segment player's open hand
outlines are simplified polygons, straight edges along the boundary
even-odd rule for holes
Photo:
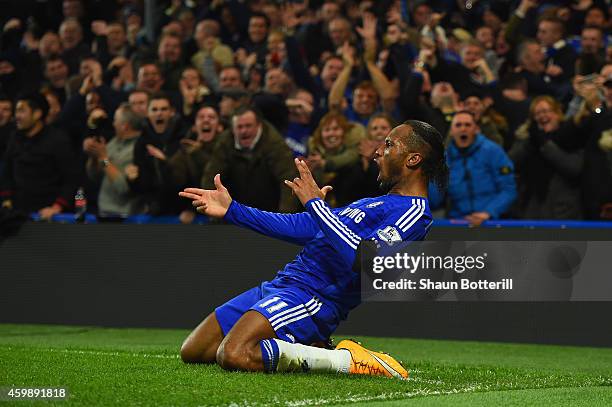
[[[285,184],[292,189],[294,194],[298,197],[302,204],[306,204],[310,200],[316,198],[324,199],[327,193],[332,190],[332,186],[325,186],[320,189],[316,183],[305,161],[295,157],[295,163],[299,173],[300,177],[296,178],[292,181],[284,180]]]
[[[193,200],[192,205],[196,208],[197,212],[216,218],[223,218],[227,212],[232,200],[231,196],[221,182],[220,173],[214,176],[214,182],[216,189],[212,190],[208,190],[197,188],[186,188],[183,192],[179,192],[179,196]]]

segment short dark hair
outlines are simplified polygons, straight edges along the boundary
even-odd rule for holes
[[[169,94],[167,94],[163,92],[157,92],[149,96],[149,104],[154,100],[167,100],[170,105],[172,106],[172,101],[168,95]]]
[[[585,31],[586,30],[594,30],[598,31],[602,38],[605,38],[605,33],[603,29],[601,27],[593,25],[587,25],[582,28],[581,33]]]
[[[500,83],[501,89],[518,89],[523,91],[527,94],[527,80],[523,76],[518,73],[511,72],[504,76]]]
[[[58,54],[51,54],[44,60],[44,64],[45,68],[51,62],[60,61],[64,64],[67,65],[66,62],[63,57]]]
[[[565,32],[566,30],[564,21],[557,17],[553,16],[547,16],[540,18],[538,22],[538,26],[541,22],[548,22],[552,23],[556,25],[561,34],[561,36],[565,36]]]
[[[467,110],[459,110],[454,113],[453,116],[454,117],[460,114],[466,114],[472,117],[474,123],[478,123],[477,122],[475,115],[471,112]]]
[[[151,96],[151,94],[148,90],[141,88],[136,88],[134,89],[133,89],[129,92],[128,97],[136,93],[143,93],[147,95],[148,100],[150,100]]]
[[[39,92],[30,92],[19,95],[16,100],[17,102],[21,101],[25,101],[28,105],[32,111],[39,110],[42,112],[41,121],[45,120],[49,110],[49,105],[45,97]]]
[[[11,102],[9,103],[13,104],[13,99],[11,98],[6,94],[2,92],[0,92],[0,102]]]
[[[422,169],[428,181],[433,183],[441,190],[445,190],[448,184],[449,170],[446,162],[444,141],[440,133],[432,126],[427,123],[416,120],[407,120],[403,124],[410,126],[412,130],[411,142],[415,143],[415,147],[424,153],[424,158],[422,164]]]
[[[262,123],[263,119],[263,117],[260,111],[255,106],[249,105],[243,105],[234,110],[235,111],[231,114],[232,120],[236,117],[241,116],[247,113],[247,112],[251,112],[256,116],[256,120],[258,123]]]
[[[115,112],[120,112],[122,122],[128,124],[132,130],[141,130],[142,124],[142,117],[136,114],[133,110],[131,105],[126,102],[122,102]]]
[[[257,12],[253,12],[249,17],[249,23],[252,18],[261,18],[265,20],[266,26],[268,28],[269,28],[271,24],[270,20],[268,16],[262,13]]]

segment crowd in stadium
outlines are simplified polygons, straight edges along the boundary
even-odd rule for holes
[[[320,186],[331,185],[335,189],[325,198],[335,208],[365,197],[380,194],[373,156],[392,127],[409,119],[426,121],[447,137],[447,161],[451,172],[446,191],[430,186],[430,205],[446,217],[466,219],[476,226],[489,219],[612,219],[612,40],[609,35],[611,2],[595,0],[442,0],[424,1],[292,0],[52,1],[23,0],[3,9],[0,43],[0,199],[2,206],[50,218],[57,213],[74,211],[75,195],[87,198],[88,211],[110,221],[137,214],[179,215],[182,223],[191,223],[196,215],[189,202],[176,194],[188,185],[214,189],[213,176],[218,173],[236,201],[265,210],[287,212],[300,210],[300,204],[283,182],[297,176],[292,157],[303,157]]]

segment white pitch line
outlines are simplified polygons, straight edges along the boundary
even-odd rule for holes
[[[95,355],[102,356],[122,356],[151,358],[174,359],[178,359],[179,355],[148,354],[144,353],[138,353],[116,352],[95,351],[74,349],[65,349],[43,348],[37,348],[37,350],[42,350],[50,352],[77,354]],[[7,349],[12,350],[16,348],[7,347]]]
[[[377,395],[359,395],[344,397],[338,397],[326,399],[308,399],[289,401],[284,404],[288,407],[294,407],[315,406],[328,404],[362,402],[380,400],[386,400],[411,398],[420,396],[448,395],[452,394],[473,392],[481,389],[480,386],[471,386],[463,388],[455,389],[445,391],[429,390],[425,389],[408,392],[401,392],[385,393]]]

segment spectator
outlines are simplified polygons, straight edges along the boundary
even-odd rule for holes
[[[574,74],[574,66],[577,55],[571,46],[564,39],[565,33],[563,21],[558,18],[552,17],[541,18],[538,24],[537,39],[541,46],[546,49],[547,60],[546,61],[546,73],[551,76],[552,80],[557,84],[566,85],[568,80],[572,78]]]
[[[602,68],[599,78],[593,82],[576,83],[575,88],[576,92],[584,101],[580,109],[574,118],[580,126],[580,133],[587,135],[584,154],[584,162],[582,180],[585,215],[590,219],[612,220],[612,69],[612,65],[608,64]]]
[[[62,46],[62,57],[69,69],[70,74],[75,74],[78,72],[80,60],[90,52],[89,48],[83,41],[83,30],[81,24],[76,18],[71,17],[65,19],[60,26],[59,30],[59,34]]]
[[[141,118],[146,119],[147,115],[150,93],[143,89],[136,89],[131,91],[128,97],[128,101],[133,112],[141,117]]]
[[[45,121],[45,124],[48,126],[53,125],[56,121],[60,113],[61,109],[61,105],[58,97],[53,91],[48,88],[41,89],[41,94],[46,98],[49,108]]]
[[[363,81],[356,85],[352,93],[352,102],[349,106],[343,99],[355,62],[349,46],[346,43],[342,50],[344,61],[344,68],[334,83],[329,94],[329,106],[331,110],[335,109],[339,109],[346,105],[344,112],[348,119],[359,123],[365,126],[368,123],[370,116],[380,109],[380,96],[377,89],[371,81]],[[369,65],[371,69],[376,69],[381,76],[385,76],[371,62]],[[386,87],[390,87],[390,84],[385,80]],[[388,98],[392,97],[389,93]]]
[[[506,76],[501,84],[501,92],[494,95],[496,108],[503,116],[507,121],[508,129],[504,136],[504,149],[508,152],[514,140],[514,133],[519,126],[527,120],[529,113],[529,106],[531,101],[528,97],[527,90],[527,82],[523,77],[518,74],[513,73]]]
[[[290,149],[292,150],[294,157],[302,157],[307,155],[307,141],[309,137],[313,132],[316,127],[316,115],[314,111],[314,99],[311,93],[303,89],[298,89],[292,93],[290,98],[285,101],[289,113],[288,118],[289,120],[288,127],[284,134],[285,140]]]
[[[495,49],[496,44],[496,40],[495,33],[491,27],[485,25],[478,28],[475,33],[475,38],[478,43],[483,47],[484,51],[484,57],[485,61],[490,68],[493,73],[498,73],[501,66],[502,59],[498,55]]]
[[[189,66],[183,69],[179,83],[179,87],[182,98],[182,114],[187,122],[193,122],[194,110],[201,104],[207,100],[210,101],[211,91],[204,83],[199,71],[195,67]]]
[[[4,168],[0,182],[0,197],[3,201],[2,205],[27,212],[38,212],[42,219],[49,219],[54,215],[71,208],[77,185],[78,167],[67,137],[61,132],[44,124],[49,107],[44,96],[39,93],[34,93],[18,97],[15,110],[16,132],[11,136],[5,155]]]
[[[87,168],[88,176],[93,180],[101,183],[98,196],[98,216],[103,219],[121,219],[144,212],[144,198],[130,190],[126,170],[133,164],[135,144],[141,133],[141,119],[132,109],[129,104],[123,104],[115,111],[113,123],[115,133],[113,139],[107,144],[103,138],[87,137],[83,144],[84,150],[88,155]]]
[[[38,51],[41,58],[45,60],[52,56],[57,55],[61,55],[63,49],[62,42],[59,35],[52,31],[47,31],[41,38],[38,45]]]
[[[179,213],[183,206],[183,202],[178,197],[172,181],[172,175],[167,163],[167,158],[172,156],[178,150],[181,140],[187,132],[187,128],[175,111],[168,96],[159,93],[151,96],[148,107],[148,119],[142,135],[138,138],[134,147],[134,164],[137,171],[130,171],[130,180],[133,191],[143,194],[146,200],[148,213],[154,215],[166,215]]]
[[[263,121],[260,115],[250,107],[244,107],[237,110],[233,115],[231,121],[231,128],[220,134],[211,159],[206,166],[202,179],[203,188],[213,188],[213,179],[216,174],[222,174],[223,182],[231,192],[233,197],[240,202],[260,209],[272,211],[289,212],[296,209],[296,203],[289,188],[284,185],[284,181],[293,179],[296,175],[291,153],[281,135],[269,124]]]
[[[433,87],[431,93],[431,108],[428,114],[429,121],[440,133],[444,137],[448,134],[451,122],[456,111],[460,110],[459,102],[459,96],[455,91],[452,85],[446,82],[438,82]]]
[[[192,65],[200,70],[204,76],[203,68],[207,58],[210,58],[210,62],[217,66],[221,67],[228,66],[233,64],[233,53],[230,47],[222,43],[219,37],[220,26],[217,21],[210,19],[206,19],[196,24],[195,37],[198,47],[198,51],[192,56],[191,61]]]
[[[251,99],[253,104],[267,121],[271,123],[279,132],[284,133],[287,128],[288,122],[288,110],[285,104],[285,101],[292,90],[293,84],[286,73],[280,68],[272,67],[266,72],[265,81],[265,86],[263,90],[254,94]]]
[[[550,84],[551,80],[546,72],[545,55],[542,51],[540,45],[534,40],[528,40],[522,41],[517,50],[517,56],[518,66],[517,70],[520,74],[527,82],[528,96],[533,97],[544,94],[562,97],[561,96],[563,92],[559,92]]]
[[[164,78],[159,67],[154,63],[143,63],[138,69],[136,88],[145,90],[151,94],[159,93],[164,83]]]
[[[362,139],[359,144],[359,160],[355,163],[342,171],[342,175],[334,185],[334,190],[337,206],[341,207],[362,198],[377,196],[381,194],[380,183],[378,180],[379,170],[378,166],[373,163],[374,152],[378,149],[394,126],[393,120],[389,115],[382,113],[377,113],[372,116],[368,125],[366,138]]]
[[[587,26],[582,30],[581,39],[581,51],[575,63],[575,70],[578,75],[586,75],[599,72],[605,62],[604,33],[598,26]]]
[[[265,56],[267,52],[267,38],[270,25],[270,20],[265,14],[257,13],[252,13],[249,19],[248,28],[248,40],[244,43],[244,47],[237,51],[236,57],[239,63],[244,64],[246,60],[246,58],[250,56],[261,63],[265,63]]]
[[[359,145],[365,136],[364,128],[358,124],[350,123],[345,116],[333,110],[322,117],[316,130],[308,142],[309,153],[306,161],[315,179],[319,185],[333,185],[342,182],[344,174],[347,170],[359,161]],[[336,194],[333,190],[327,197],[331,206],[336,206]],[[346,202],[345,196],[338,197],[342,202]]]
[[[223,126],[220,120],[220,115],[213,106],[203,106],[196,112],[195,119],[195,125],[181,141],[181,145],[177,151],[169,160],[174,182],[178,191],[190,185],[197,185],[201,182],[204,169],[211,158],[217,140],[217,136],[223,131]],[[188,209],[184,209],[179,216],[182,223],[192,223],[195,216],[193,208]]]
[[[479,133],[478,126],[473,115],[466,111],[455,112],[450,129],[451,142],[447,149],[447,161],[450,172],[449,186],[448,190],[449,218],[465,218],[473,225],[479,225],[486,220],[498,218],[507,212],[516,198],[516,188],[513,165],[501,146],[489,140]]]
[[[519,191],[518,212],[520,217],[526,219],[579,219],[583,218],[581,200],[580,178],[583,161],[583,153],[576,147],[583,143],[578,139],[578,135],[572,121],[564,121],[560,103],[550,96],[538,96],[531,102],[529,119],[516,131],[514,142],[509,154],[516,166],[519,178]]]
[[[325,55],[329,56],[335,52],[334,47],[329,36],[329,25],[332,20],[340,16],[341,10],[339,3],[331,1],[325,1],[318,11],[318,15],[315,22],[303,26],[298,35],[300,43],[313,45],[304,48],[307,58],[307,62],[309,66],[321,64],[321,57]]]
[[[9,139],[11,135],[15,130],[15,124],[13,120],[13,105],[12,100],[5,95],[0,94],[0,168],[2,168],[2,162],[8,143]]]
[[[66,86],[69,74],[69,70],[68,65],[64,62],[63,58],[56,55],[49,58],[44,62],[45,68],[44,75],[48,82],[49,88],[56,94],[62,105],[66,102],[66,93],[65,86]]]
[[[167,91],[176,91],[179,83],[182,70],[184,66],[182,52],[182,46],[181,39],[179,36],[172,34],[165,34],[160,38],[157,53],[160,70],[164,81],[162,88]]]
[[[336,51],[346,43],[350,43],[353,38],[352,37],[351,24],[346,18],[341,16],[337,16],[330,20],[328,24],[329,37],[331,41],[332,47],[332,53]]]
[[[92,30],[95,36],[92,48],[95,56],[102,66],[107,66],[113,58],[120,57],[129,58],[133,50],[128,41],[127,34],[124,26],[119,22],[113,22],[109,23],[99,20],[92,23]]]
[[[504,118],[492,109],[491,105],[492,101],[490,98],[486,98],[487,102],[490,106],[485,105],[485,102],[481,96],[477,93],[467,94],[462,103],[463,109],[471,113],[474,117],[480,130],[480,133],[492,141],[502,146],[504,141],[504,136],[507,130],[507,124]]]

